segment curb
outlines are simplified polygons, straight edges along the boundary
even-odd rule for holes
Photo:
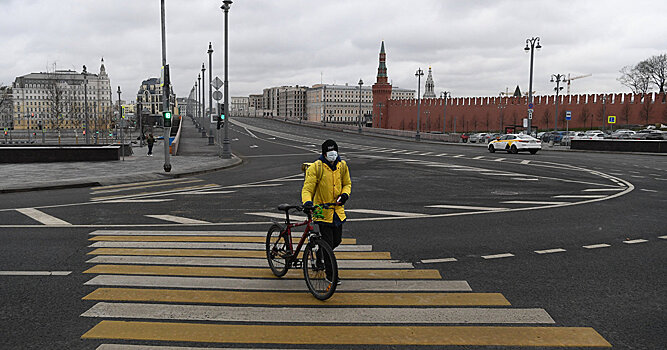
[[[179,172],[171,173],[159,173],[155,172],[139,173],[131,175],[97,178],[95,181],[90,178],[83,178],[56,182],[46,185],[36,185],[32,187],[16,187],[0,188],[0,193],[12,193],[38,191],[60,189],[93,187],[114,184],[130,183],[130,182],[154,180],[162,180],[166,178],[179,178],[188,176],[213,172],[242,165],[243,160],[237,156],[233,155],[232,161],[228,164],[223,164],[218,166],[210,167],[203,166]]]

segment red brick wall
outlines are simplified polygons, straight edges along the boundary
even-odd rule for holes
[[[558,115],[559,113],[558,128],[565,129],[565,111],[572,111],[572,119],[569,123],[570,128],[602,129],[604,124],[608,127],[606,116],[615,115],[617,119],[614,130],[629,124],[646,125],[660,123],[667,124],[667,110],[665,94],[652,93],[647,95],[644,104],[640,95],[626,94],[606,94],[605,111],[603,119],[603,94],[589,95],[559,95]],[[527,97],[467,97],[449,99],[446,112],[446,132],[491,131],[500,129],[500,116],[502,110],[503,126],[522,125],[522,119],[527,117]],[[400,130],[416,130],[417,120],[417,99],[410,100],[388,100],[382,118],[383,127]],[[540,130],[553,130],[555,122],[555,96],[535,96],[532,125]],[[421,131],[442,131],[443,99],[421,99]],[[498,108],[501,103],[505,108]],[[645,117],[648,110],[648,119]]]

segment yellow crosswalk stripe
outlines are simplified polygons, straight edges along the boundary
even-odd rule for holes
[[[205,257],[233,257],[256,258],[266,258],[266,252],[257,250],[233,250],[211,249],[155,249],[133,248],[98,248],[88,253],[88,255],[130,255],[137,256],[141,255],[154,256],[182,256]],[[335,252],[336,260],[366,260],[364,259],[378,260],[391,259],[391,254],[388,252]]]
[[[83,272],[91,274],[113,274],[138,275],[194,276],[219,277],[254,278],[276,278],[268,268],[245,268],[223,267],[202,267],[180,266],[156,266],[134,265],[113,265],[99,264]],[[346,270],[339,270],[339,275],[341,279],[440,279],[442,278],[438,270],[432,269],[360,269]],[[299,279],[303,279],[303,273],[301,269],[292,269],[282,278]]]
[[[307,292],[284,292],[220,291],[157,289],[120,288],[99,288],[84,297],[83,300],[185,303],[269,305],[306,305],[349,306],[509,306],[510,304],[502,294],[498,293],[433,293],[429,292],[397,293],[382,292],[370,293],[337,292],[333,297],[324,303],[314,298]]]
[[[266,237],[252,236],[172,236],[126,236],[120,235],[116,236],[106,235],[101,236],[95,236],[88,239],[92,241],[111,241],[118,242],[122,241],[131,242],[232,242],[255,243],[263,243],[266,241]],[[341,243],[345,245],[356,244],[356,239],[352,238],[343,238]],[[298,239],[294,238],[293,242],[298,244]]]
[[[160,322],[109,321],[105,319],[83,335],[82,339],[125,339],[130,340],[223,343],[336,345],[392,345],[397,346],[420,345],[445,346],[461,345],[476,346],[524,346],[611,347],[611,344],[593,329],[588,327],[527,327],[481,326],[357,326],[277,325],[239,325]]]

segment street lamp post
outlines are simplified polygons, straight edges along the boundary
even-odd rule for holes
[[[224,72],[224,103],[223,112],[225,116],[224,131],[223,146],[222,159],[231,159],[231,147],[229,139],[229,126],[230,122],[229,118],[228,89],[228,14],[232,1],[230,0],[224,0],[221,8],[224,13]]]
[[[207,52],[209,57],[209,107],[211,110],[211,114],[213,114],[212,93],[212,55],[213,51],[211,42],[209,42],[209,47]],[[209,120],[209,126],[208,145],[214,145],[214,141],[213,128],[212,120]]]
[[[562,74],[553,74],[550,81],[556,83],[556,87],[553,89],[556,91],[555,108],[555,126],[554,131],[557,132],[558,130],[558,112],[559,96],[559,92],[564,88],[560,86],[560,83],[564,83],[565,81],[565,76]]]
[[[89,120],[88,112],[87,95],[87,72],[86,67],[87,66],[83,65],[84,87],[84,105],[85,125],[84,130],[85,136],[85,140],[86,144],[90,143],[88,130]]]
[[[359,115],[358,132],[361,133],[362,131],[362,91],[361,91],[363,83],[363,82],[361,78],[358,83],[359,87]]]
[[[415,75],[418,79],[418,92],[417,97],[418,101],[417,106],[418,107],[417,111],[418,113],[416,134],[415,139],[416,137],[416,141],[420,141],[420,101],[421,103],[420,94],[420,82],[421,76],[425,75],[424,74],[423,69],[422,71],[420,67],[416,72]]]
[[[169,111],[170,83],[169,74],[166,74],[168,70],[166,60],[166,41],[165,18],[165,9],[164,0],[161,0],[161,23],[162,55],[162,65],[165,70],[165,78],[163,89],[163,113]],[[164,131],[164,158],[165,156],[163,168],[165,172],[170,172],[172,167],[170,163],[169,144],[171,129],[170,127],[163,127]]]
[[[503,105],[502,96],[503,98],[503,94],[502,91],[499,95],[499,103],[498,108],[500,111],[499,115],[500,127],[499,133],[501,134],[505,133],[503,131],[503,115],[504,117],[503,109],[506,108],[506,105]]]
[[[121,153],[122,159],[124,162],[124,151],[125,147],[124,143],[123,126],[122,108],[121,101],[121,89],[119,85],[117,90],[118,96],[118,118],[120,126],[121,146]]]
[[[533,67],[534,53],[535,49],[541,49],[540,41],[540,37],[534,37],[526,40],[525,52],[530,52],[530,67],[529,90],[528,92],[529,96],[529,104],[532,105],[533,101],[532,91],[533,75]],[[529,112],[528,123],[527,122],[528,130],[528,134],[530,135],[532,131],[532,125],[531,127],[532,119],[532,112]]]
[[[202,137],[206,138],[206,127],[205,129],[206,121],[206,111],[205,104],[206,88],[205,90],[206,82],[205,84],[206,78],[205,73],[206,69],[204,63],[202,63],[201,73],[202,81],[201,87],[202,87],[201,93],[202,107],[201,105],[202,123],[202,127],[201,131],[202,133]],[[210,85],[210,80],[209,83]]]
[[[446,112],[447,100],[450,96],[451,98],[451,93],[447,91],[443,91],[442,93],[441,91],[441,98],[444,98],[443,107],[443,135],[446,131],[446,127],[445,129],[446,123],[445,125],[446,119]]]

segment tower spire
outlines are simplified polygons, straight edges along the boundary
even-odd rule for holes
[[[387,77],[386,56],[384,44],[384,41],[382,41],[381,48],[379,55],[379,63],[377,77],[376,82],[379,83],[387,83]]]
[[[434,90],[434,82],[432,76],[432,71],[431,66],[429,66],[428,75],[425,83],[425,87],[424,98],[436,98],[436,96]]]

